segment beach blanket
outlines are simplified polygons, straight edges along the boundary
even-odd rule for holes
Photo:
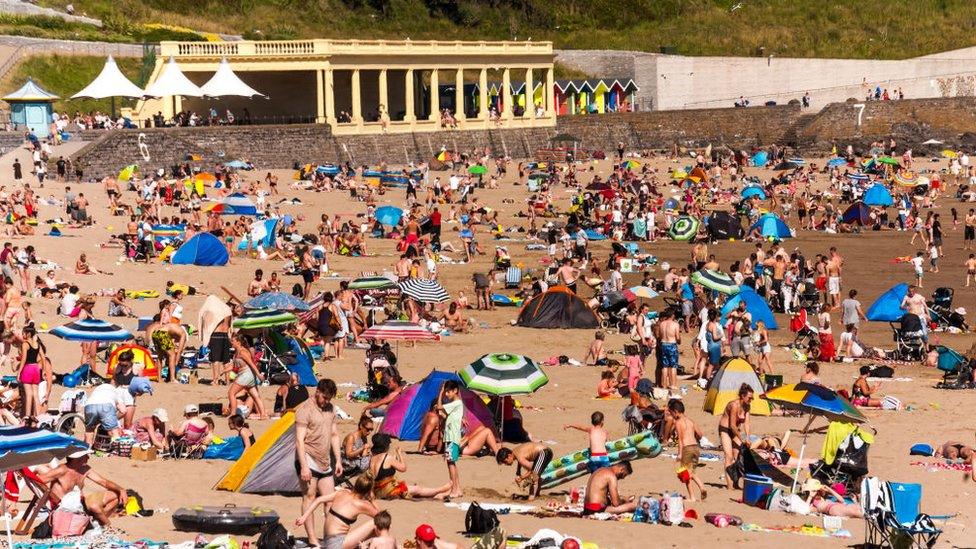
[[[943,460],[936,461],[914,461],[909,464],[913,466],[924,467],[931,472],[942,470],[945,471],[951,471],[972,472],[972,467],[970,464],[961,462],[951,462]]]
[[[723,460],[722,456],[719,454],[707,452],[702,452],[700,457],[700,461],[707,462],[717,462]],[[660,455],[662,457],[674,459],[678,459],[678,454],[674,453],[665,453]]]
[[[806,525],[800,526],[780,526],[764,527],[757,524],[751,523],[742,525],[740,529],[745,532],[758,532],[769,533],[776,532],[797,534],[807,536],[829,538],[827,537],[846,538],[852,538],[850,531],[843,529],[829,531],[819,526]]]
[[[533,505],[505,503],[479,503],[479,506],[484,509],[494,511],[500,515],[511,514],[526,514],[538,508]],[[471,504],[468,502],[447,502],[444,506],[458,509],[466,513]]]

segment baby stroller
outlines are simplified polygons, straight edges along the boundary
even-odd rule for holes
[[[895,343],[893,359],[903,361],[921,361],[926,353],[926,343],[921,319],[917,315],[906,314],[897,322],[890,322],[893,332],[893,339]]]
[[[821,296],[819,291],[813,283],[804,283],[802,286],[802,290],[798,292],[797,297],[798,307],[802,309],[806,309],[817,314],[819,312],[822,304]]]
[[[937,347],[938,357],[937,368],[943,372],[943,380],[935,387],[946,389],[960,389],[971,388],[974,386],[973,379],[973,370],[971,364],[963,355],[948,347],[941,345]]]
[[[378,400],[388,395],[390,390],[387,386],[387,379],[397,379],[402,386],[403,381],[396,366],[397,360],[396,356],[391,350],[388,343],[381,346],[373,344],[367,353],[365,362],[367,377],[366,387],[371,401]]]
[[[606,329],[613,328],[621,331],[621,324],[626,322],[627,310],[629,301],[625,295],[621,292],[608,292],[598,297],[599,301],[598,314],[601,319],[601,325]]]
[[[808,323],[808,313],[806,308],[801,308],[791,317],[790,324],[790,330],[796,334],[794,341],[788,346],[794,350],[800,350],[806,353],[808,360],[818,360],[821,353],[819,331]]]
[[[836,449],[833,461],[828,464],[826,451],[821,459],[810,465],[811,477],[828,486],[839,483],[845,487],[848,493],[854,493],[859,488],[861,479],[869,473],[868,462],[868,456],[870,444],[865,441],[859,427],[854,427],[852,432],[840,442]]]
[[[932,300],[928,302],[930,316],[937,329],[942,329],[955,328],[966,332],[968,329],[964,314],[952,309],[954,290],[948,287],[940,287],[935,290],[932,295]]]

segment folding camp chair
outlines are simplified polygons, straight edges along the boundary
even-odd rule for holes
[[[13,473],[24,482],[25,487],[32,492],[33,497],[24,510],[14,532],[18,535],[29,535],[40,513],[45,507],[53,509],[59,505],[60,500],[51,494],[51,489],[41,481],[37,474],[26,467]]]
[[[506,269],[505,288],[508,289],[516,289],[520,288],[522,281],[522,271],[519,267],[511,266]]]
[[[922,489],[921,484],[909,483],[883,482],[874,477],[868,477],[863,480],[861,486],[861,502],[866,524],[865,533],[865,547],[906,547],[931,549],[935,544],[943,530],[935,525],[935,520],[947,520],[950,516],[931,516],[920,512]]]

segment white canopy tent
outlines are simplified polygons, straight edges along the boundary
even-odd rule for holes
[[[101,72],[91,83],[82,90],[72,96],[72,98],[86,98],[99,99],[119,97],[138,98],[144,96],[144,91],[134,84],[121,72],[111,54],[107,59]]]
[[[259,96],[266,97],[265,95],[253,89],[239,78],[232,70],[226,58],[223,58],[217,70],[210,80],[200,87],[205,97],[213,97],[237,96],[250,98],[254,96]]]
[[[145,94],[152,97],[170,97],[174,96],[193,97],[201,97],[204,95],[200,88],[188,79],[183,73],[172,56],[165,65],[156,81],[147,87]]]

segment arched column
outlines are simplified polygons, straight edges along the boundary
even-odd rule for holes
[[[477,118],[480,120],[488,121],[488,91],[487,68],[481,68],[479,76],[479,110]]]
[[[507,66],[503,71],[502,92],[503,112],[501,114],[504,119],[511,120],[514,115],[514,106],[513,97],[511,91],[511,79],[510,70]]]
[[[527,68],[525,75],[525,110],[529,119],[536,119],[536,113],[534,97],[535,97],[534,91],[533,70],[532,68]]]
[[[406,111],[404,119],[405,122],[416,122],[414,90],[414,69],[408,68],[405,72],[405,78],[404,82],[405,88],[405,109]]]
[[[352,114],[351,112],[352,123],[359,125],[362,125],[363,121],[362,114],[362,102],[360,76],[360,71],[358,68],[351,71],[351,94]]]
[[[434,121],[439,121],[440,119],[439,74],[438,69],[432,69],[430,75],[430,111],[429,120]]]

